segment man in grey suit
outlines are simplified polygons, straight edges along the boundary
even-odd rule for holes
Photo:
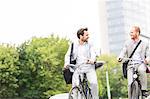
[[[149,47],[148,44],[143,41],[142,41],[137,48],[134,53],[132,57],[133,60],[144,60],[144,62],[140,61],[129,61],[127,71],[128,69],[127,73],[128,85],[128,89],[129,91],[129,86],[130,86],[133,80],[133,72],[132,68],[129,68],[131,64],[132,66],[135,62],[137,64],[133,66],[136,66],[139,74],[139,78],[141,83],[142,89],[142,94],[146,96],[147,94],[146,95],[147,85],[147,79],[146,68],[147,70],[146,63],[147,65],[150,59],[149,51]],[[118,58],[118,62],[120,62],[124,59],[123,58],[127,57],[131,57],[130,56],[136,46],[140,40],[140,28],[138,26],[134,26],[131,28],[130,35],[131,39],[125,42],[124,46]],[[129,96],[129,92],[128,90],[128,94]]]

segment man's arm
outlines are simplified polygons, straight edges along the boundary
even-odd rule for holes
[[[145,64],[146,64],[150,63],[150,52],[148,44],[146,44],[145,57],[146,55]]]
[[[87,63],[94,64],[94,63],[96,60],[96,51],[94,49],[93,45],[90,45],[90,56],[91,54],[90,58]]]
[[[120,54],[117,59],[119,63],[120,62],[121,62],[123,58],[124,58],[127,53],[127,42],[126,42],[123,47],[120,53]]]
[[[71,45],[70,43],[67,53],[65,55],[64,64],[64,68],[67,68],[67,65],[70,64],[70,57],[71,49]]]

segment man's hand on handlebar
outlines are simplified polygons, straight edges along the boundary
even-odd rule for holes
[[[87,64],[94,64],[95,62],[96,61],[88,60],[87,59]]]
[[[147,59],[144,59],[144,62],[147,66],[148,64],[148,63]]]
[[[118,58],[117,61],[120,62],[122,61],[122,58]]]
[[[68,65],[64,65],[64,69],[68,69]]]

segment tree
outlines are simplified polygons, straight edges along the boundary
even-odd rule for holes
[[[38,98],[43,99],[47,98],[51,95],[58,94],[56,93],[61,93],[67,91],[67,88],[66,88],[62,73],[62,70],[64,62],[64,56],[68,47],[68,41],[65,39],[61,39],[52,35],[50,37],[44,38],[37,38],[35,37],[31,39],[33,40],[23,43],[19,48],[18,46],[19,57],[20,67],[21,73],[19,77],[20,82],[19,80],[20,87],[18,91],[20,97],[24,97],[30,99],[36,99]]]
[[[62,74],[62,70],[64,62],[64,57],[66,52],[68,48],[68,40],[51,35],[51,36],[43,38],[37,38],[35,37],[17,47],[8,45],[0,45],[0,98],[5,98],[20,97],[30,99],[45,99],[52,95],[53,95],[61,93],[68,92],[71,87],[71,85],[66,85]],[[106,72],[108,69],[111,95],[113,99],[117,99],[120,97],[127,97],[127,80],[123,78],[121,64],[118,63],[115,55],[102,55],[97,59],[99,60],[103,60],[107,62],[109,62],[102,67],[102,68],[97,69],[97,73],[99,88],[99,94],[101,99],[106,99],[107,97]],[[147,82],[150,82],[150,78],[149,81]]]
[[[102,60],[106,61],[106,64],[101,68],[97,70],[98,81],[99,85],[99,93],[101,98],[103,99],[107,98],[107,90],[106,79],[106,75],[105,77],[106,70],[108,70],[109,76],[109,80],[110,86],[111,96],[114,98],[118,99],[120,97],[127,97],[127,80],[123,78],[121,64],[118,63],[116,59],[116,56],[114,55],[103,55],[99,57],[98,56],[98,60]]]
[[[6,45],[2,44],[1,46],[0,44],[0,98],[10,98],[18,96],[17,92],[17,88],[19,87],[18,81],[18,77],[20,73],[18,64],[19,54],[18,54],[16,49],[15,46],[12,46],[8,44]]]

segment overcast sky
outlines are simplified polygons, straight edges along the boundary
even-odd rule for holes
[[[0,43],[20,44],[26,40],[30,40],[33,36],[42,37],[40,36],[45,37],[53,33],[57,34],[61,37],[66,37],[70,39],[72,39],[76,37],[76,31],[81,27],[88,27],[92,41],[97,42],[99,38],[98,39],[99,31],[99,19],[98,0],[0,0]]]

